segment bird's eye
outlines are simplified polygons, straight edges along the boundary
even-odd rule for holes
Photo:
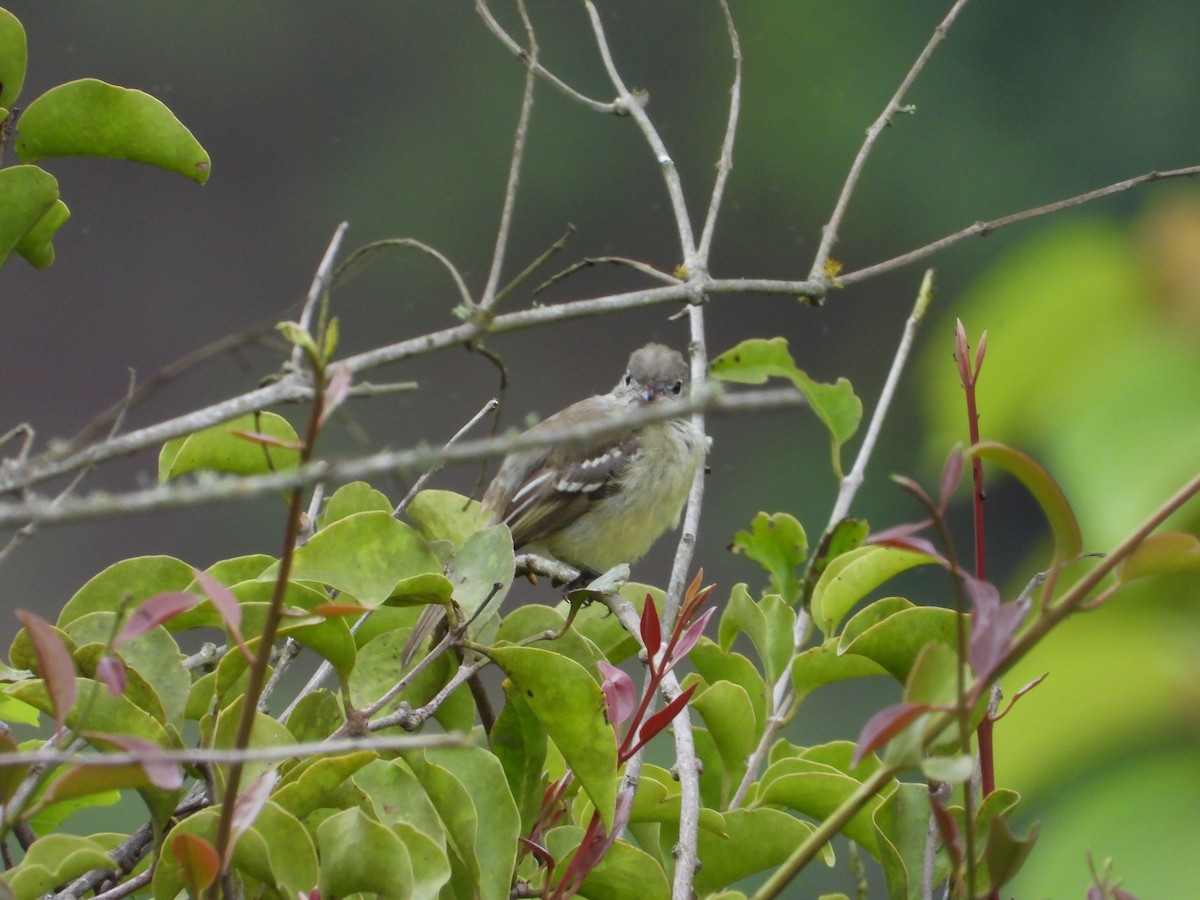
[[[632,376],[630,372],[626,372],[623,381],[626,387],[632,385]]]
[[[677,380],[672,384],[670,389],[673,394],[677,395],[681,394],[683,388],[683,384],[682,380]]]

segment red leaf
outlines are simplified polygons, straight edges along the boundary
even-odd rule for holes
[[[925,489],[916,481],[906,476],[900,475],[892,475],[893,482],[912,495],[924,506],[928,509],[936,508],[933,501],[929,496]]]
[[[234,640],[248,662],[253,662],[253,658],[240,633],[240,626],[242,619],[241,607],[229,588],[207,573],[193,568],[196,580],[219,614]]]
[[[860,732],[851,764],[856,767],[866,754],[876,750],[901,731],[916,718],[933,708],[928,704],[898,704],[882,709],[869,719]]]
[[[177,863],[180,880],[187,886],[189,895],[193,897],[200,897],[217,878],[220,868],[220,863],[215,848],[205,838],[189,833],[179,833],[174,835],[169,843],[170,851]]]
[[[640,630],[643,643],[650,661],[651,671],[654,671],[655,659],[661,646],[661,624],[652,596],[647,592],[640,623]]]
[[[75,668],[69,652],[58,634],[50,623],[35,613],[19,609],[14,613],[28,633],[38,661],[39,674],[44,681],[55,715],[56,728],[62,729],[77,697],[77,686]]]
[[[137,762],[153,785],[164,790],[176,790],[183,785],[183,775],[179,764],[163,758],[163,748],[147,740],[127,735],[89,733],[89,737],[102,740],[138,757]]]
[[[604,677],[601,686],[604,694],[608,718],[616,731],[632,714],[636,706],[636,691],[632,680],[625,672],[602,659],[597,665]]]
[[[939,496],[938,509],[944,512],[951,497],[961,481],[964,467],[963,458],[964,460],[962,444],[956,444],[947,458],[942,471],[939,487]]]
[[[236,437],[265,446],[299,451],[303,448],[303,444],[297,441],[285,440],[266,434],[235,429],[231,429],[229,433]]]
[[[690,699],[697,686],[693,684],[674,698],[662,709],[653,714],[644,722],[639,730],[637,743],[624,755],[626,759],[632,755],[666,727],[679,713]]]
[[[167,592],[148,598],[133,611],[121,632],[113,643],[115,648],[147,632],[169,620],[191,609],[202,600],[195,594],[184,592]]]
[[[716,611],[716,607],[710,607],[691,624],[671,650],[670,658],[665,662],[664,671],[672,667],[686,656],[695,645],[702,634],[708,622]]]
[[[987,331],[985,330],[981,336],[976,350],[974,368],[974,377],[978,379],[982,364],[985,354],[987,342]]]
[[[126,685],[126,668],[124,663],[120,658],[105,654],[98,660],[95,670],[95,678],[105,685],[111,695],[118,696],[123,695]]]
[[[964,575],[964,585],[972,603],[970,638],[968,653],[970,665],[980,679],[987,679],[1004,657],[1011,646],[1015,633],[1023,623],[1030,607],[1030,600],[1026,598],[1002,604],[997,588],[989,583]]]
[[[972,383],[970,368],[969,346],[964,326],[961,319],[956,319],[955,342],[955,360],[962,383],[965,388]]]
[[[361,615],[371,611],[371,609],[356,603],[338,603],[334,602],[318,604],[311,610],[313,614],[328,618],[342,616]]]
[[[319,425],[324,425],[328,418],[345,400],[349,394],[353,378],[353,373],[349,365],[340,363],[335,366],[324,393],[323,404]]]

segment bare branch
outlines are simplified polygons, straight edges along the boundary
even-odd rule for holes
[[[537,74],[538,46],[535,33],[523,0],[516,0],[529,45],[523,56],[527,65],[526,78],[518,122],[515,132],[508,177],[489,275],[478,307],[487,314],[493,308],[498,299],[497,291],[511,225],[533,103],[533,92]]]
[[[532,67],[536,74],[544,78],[554,87],[572,99],[600,113],[620,114],[619,102],[615,101],[607,102],[595,100],[574,89],[538,63],[534,62]],[[514,55],[523,61],[527,61],[526,52],[516,40],[512,38],[494,18],[485,0],[476,0],[476,10],[486,25]]]
[[[824,226],[821,240],[810,271],[810,278],[824,278],[827,262],[851,196],[856,187],[865,164],[879,136],[898,112],[909,111],[902,106],[905,95],[930,58],[933,52],[943,39],[967,0],[956,0],[950,11],[934,31],[929,41],[880,115],[867,130],[866,137],[853,163],[842,188],[829,222]]]
[[[721,6],[725,17],[734,65],[734,79],[730,89],[730,103],[726,129],[720,154],[717,164],[717,176],[714,184],[697,254],[706,271],[718,215],[728,177],[733,165],[732,160],[733,148],[740,111],[742,74],[742,57],[739,37],[734,24],[727,0],[721,0]]]
[[[983,236],[1004,227],[1083,204],[1156,181],[1200,175],[1200,165],[1164,171],[1153,171],[1078,195],[988,221],[981,221],[914,250],[893,258],[838,277],[837,285],[848,286],[894,270],[929,257],[969,238]]]
[[[343,221],[337,227],[314,276],[299,319],[299,324],[302,330],[308,331],[311,325],[313,313],[322,296],[328,291],[332,281],[335,262],[345,234],[349,226],[349,222]],[[294,371],[302,371],[304,367],[303,349],[297,344],[292,350],[291,365]]]

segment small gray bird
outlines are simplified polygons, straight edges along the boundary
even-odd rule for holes
[[[493,513],[494,521],[509,524],[516,547],[560,560],[585,572],[600,573],[618,564],[638,561],[666,530],[676,527],[697,469],[702,465],[711,441],[688,418],[675,418],[629,428],[588,442],[518,451],[506,457],[483,499],[483,505]],[[618,421],[630,412],[661,403],[671,403],[687,395],[688,366],[680,353],[662,344],[650,343],[632,353],[625,373],[610,393],[583,399],[530,428],[528,435],[604,420]]]

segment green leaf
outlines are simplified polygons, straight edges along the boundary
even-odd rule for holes
[[[951,784],[964,784],[970,779],[974,768],[974,758],[967,754],[957,754],[950,756],[929,756],[921,761],[921,771],[929,780]]]
[[[407,507],[406,514],[415,527],[430,541],[447,541],[456,547],[460,547],[469,536],[491,524],[491,514],[476,501],[454,492],[443,490],[425,490],[418,493]]]
[[[272,799],[280,808],[301,821],[319,807],[338,805],[330,799],[338,793],[353,775],[377,758],[377,753],[369,749],[335,756],[325,756],[306,759],[288,771],[272,794]]]
[[[859,655],[838,653],[838,638],[831,638],[823,644],[805,651],[796,658],[791,667],[792,684],[797,694],[797,701],[801,700],[818,687],[846,679],[889,674],[884,668],[872,660]]]
[[[724,813],[725,833],[720,835],[701,829],[698,834],[698,853],[704,864],[695,875],[694,885],[696,892],[703,896],[756,873],[779,865],[813,833],[814,826],[780,810],[764,808],[749,810],[732,810]],[[832,864],[832,852],[827,844],[822,853],[827,864]]]
[[[166,556],[144,556],[123,560],[110,566],[91,578],[70,599],[59,614],[58,625],[63,628],[73,620],[90,612],[101,611],[115,611],[128,601],[130,610],[149,597],[158,594],[185,590],[193,581],[193,568],[180,560]]]
[[[380,759],[372,762],[353,776],[353,783],[365,793],[367,807],[380,822],[392,828],[401,823],[428,836],[444,855],[447,845],[447,832],[431,794],[427,794],[422,782],[403,759],[387,760]],[[453,802],[458,795],[453,791],[438,791],[438,800]],[[461,790],[466,790],[447,773],[442,773]],[[418,768],[425,766],[424,772],[429,775],[427,764],[418,759]]]
[[[453,596],[465,619],[475,618],[468,632],[469,637],[482,643],[490,643],[499,623],[499,608],[511,587],[514,578],[515,564],[511,532],[507,526],[500,524],[475,532],[462,543],[450,559],[446,568],[448,577],[453,586]],[[475,616],[486,602],[487,606],[481,615]]]
[[[93,839],[65,834],[49,834],[39,838],[32,844],[19,864],[4,876],[15,900],[31,900],[51,892],[53,888],[96,868],[111,868],[113,863],[106,851],[108,848]]]
[[[852,640],[842,645],[839,652],[864,656],[873,660],[901,683],[906,683],[911,669],[923,647],[931,641],[937,641],[953,648],[956,644],[956,614],[951,610],[934,607],[911,607],[896,612],[865,630]]]
[[[82,155],[122,159],[145,163],[176,172],[204,184],[210,175],[210,157],[188,130],[161,101],[141,91],[116,87],[94,79],[87,78],[63,84],[51,89],[30,103],[23,114],[15,146],[18,158],[23,162],[34,162],[45,158]]]
[[[762,734],[766,724],[766,717],[768,688],[761,675],[750,660],[738,653],[722,651],[716,643],[702,636],[687,657],[706,683],[711,685],[723,680],[738,684],[745,690],[754,711],[754,732],[756,736]]]
[[[289,730],[298,743],[323,740],[331,736],[344,722],[345,718],[340,701],[330,690],[319,689],[307,694],[300,699],[286,723]]]
[[[275,413],[261,412],[248,414],[190,435],[166,441],[159,454],[159,481],[164,482],[191,472],[205,470],[241,475],[256,475],[296,468],[300,453],[293,447],[299,442],[295,431],[287,420]],[[249,439],[241,434],[261,434],[288,446],[272,446]]]
[[[709,372],[719,380],[748,384],[761,384],[771,377],[789,378],[805,396],[813,410],[830,431],[833,468],[838,478],[843,476],[840,458],[841,446],[855,433],[862,418],[862,402],[854,393],[850,382],[841,377],[834,385],[816,382],[796,366],[788,350],[786,339],[779,337],[770,339],[752,339],[744,341],[712,361]]]
[[[616,742],[612,728],[605,718],[603,693],[593,676],[579,664],[556,653],[531,647],[494,647],[488,653],[506,673],[523,696],[597,808],[606,828],[612,827],[618,783]]]
[[[845,553],[830,562],[814,588],[811,604],[814,621],[826,636],[832,635],[848,612],[878,586],[901,572],[913,567],[937,562],[933,557],[914,551],[878,545],[867,545]]]
[[[984,441],[967,450],[966,457],[978,458],[1001,467],[1018,479],[1029,491],[1042,510],[1052,530],[1055,544],[1055,559],[1060,563],[1072,561],[1082,553],[1082,539],[1079,524],[1063,492],[1049,473],[1028,455],[1004,444]]]
[[[452,877],[451,867],[444,844],[440,845],[430,834],[404,822],[396,822],[391,825],[391,829],[403,843],[407,851],[413,872],[412,881],[412,895],[415,900],[439,900],[442,888]]]
[[[763,776],[757,802],[785,806],[819,821],[826,819],[862,786],[859,780],[828,765],[805,759],[784,759],[771,765]],[[875,857],[879,854],[871,818],[886,795],[886,791],[871,798],[840,830]]]
[[[342,485],[327,500],[318,518],[318,529],[323,529],[337,521],[355,513],[373,511],[391,513],[393,506],[385,495],[365,482],[360,481]]]
[[[640,647],[637,641],[622,627],[618,618],[610,613],[607,607],[600,603],[593,603],[578,610],[573,623],[572,630],[579,633],[602,651],[609,662],[616,665],[637,653]],[[633,582],[628,582],[619,588],[618,592],[621,598],[631,603],[640,617],[647,594],[652,596],[659,609],[663,608],[665,593],[659,588]],[[564,601],[556,605],[556,610],[565,617],[569,613],[570,604]]]
[[[25,79],[27,64],[27,44],[25,32],[19,20],[12,13],[0,7],[0,110],[10,110],[19,96]]]
[[[803,528],[797,519],[786,513],[768,514],[760,511],[751,522],[751,530],[736,532],[732,545],[733,552],[743,554],[756,562],[769,574],[772,591],[782,596],[788,604],[794,604],[800,595],[799,569],[805,562],[808,551],[807,538]]]
[[[670,887],[662,864],[644,851],[623,840],[616,840],[583,881],[579,892],[581,896],[600,898],[607,900],[665,900],[670,897]],[[560,863],[559,872],[565,871],[562,866],[574,856],[574,849],[578,847],[583,835],[583,829],[577,826],[566,826],[552,829],[547,836],[547,846]]]
[[[182,656],[178,645],[164,627],[159,626],[122,645],[118,654],[129,669],[137,673],[153,691],[160,703],[165,722],[170,722],[178,727],[182,725],[184,708],[191,685],[191,677],[182,665]],[[80,648],[89,643],[107,646],[115,632],[116,614],[109,612],[93,612],[73,620],[65,626],[64,630]],[[94,659],[90,669],[94,675]]]
[[[763,664],[767,682],[773,685],[781,678],[791,661],[794,645],[795,611],[777,594],[767,594],[757,603],[750,597],[745,584],[736,584],[732,590],[729,602],[721,618],[719,629],[720,644],[723,650],[728,650],[739,631],[748,635],[754,645]]]
[[[255,712],[249,740],[246,745],[247,749],[268,747],[277,748],[294,744],[294,740],[286,728],[275,719],[263,713]],[[235,745],[235,739],[245,697],[240,695],[218,714],[211,745],[217,749],[232,749]],[[243,787],[252,783],[267,770],[278,766],[278,761],[253,760],[245,763],[240,781]],[[219,787],[223,791],[228,775],[228,765],[214,765]]]
[[[475,804],[479,827],[474,840],[473,854],[478,862],[483,878],[479,891],[482,896],[505,900],[511,887],[511,876],[516,863],[516,849],[520,831],[520,818],[501,765],[494,754],[482,748],[427,749],[424,754],[425,763],[448,772],[464,786]]]
[[[1040,826],[1036,824],[1031,827],[1027,835],[1021,838],[1014,835],[1006,819],[1002,815],[990,819],[984,851],[984,859],[991,886],[997,889],[1013,878],[1020,869],[1031,851],[1037,838]]]
[[[423,574],[441,574],[442,567],[419,533],[410,526],[393,518],[387,512],[374,511],[352,514],[319,531],[295,554],[291,572],[292,579],[326,584],[350,595],[365,604],[373,606],[384,603],[402,579]],[[278,566],[271,566],[260,576],[260,580],[273,580]]]
[[[322,822],[317,829],[317,838],[321,861],[319,886],[323,897],[346,897],[360,893],[374,894],[381,900],[410,900],[413,875],[412,867],[407,850],[395,833],[369,818],[358,807],[339,812]]]
[[[690,703],[702,716],[721,757],[724,777],[722,797],[730,796],[745,773],[747,760],[757,743],[759,735],[747,725],[753,720],[752,704],[744,688],[729,681],[720,681],[694,695]]]
[[[490,744],[504,771],[509,788],[520,814],[522,833],[528,833],[537,816],[546,782],[543,773],[547,750],[546,733],[529,705],[512,683],[505,681],[506,703],[496,719],[490,737]]]
[[[1148,536],[1116,567],[1117,580],[1123,584],[1142,578],[1165,574],[1177,574],[1200,571],[1200,538],[1192,534],[1181,532],[1167,532]]]
[[[503,619],[495,636],[495,642],[516,644],[533,635],[551,632],[561,632],[565,623],[562,613],[555,609],[538,604],[527,604],[514,610]],[[597,664],[605,655],[575,628],[571,628],[551,643],[543,646],[580,663],[599,682],[601,678]]]
[[[930,815],[929,791],[927,785],[902,782],[875,811],[873,820],[880,861],[884,874],[888,900],[919,900],[922,896],[922,882]],[[944,849],[938,853],[935,871],[938,876],[934,883],[940,883],[948,866]]]
[[[12,252],[32,248],[42,241],[46,226],[39,225],[49,215],[53,221],[52,212],[59,201],[59,189],[55,178],[37,166],[19,165],[0,169],[0,265],[6,260]],[[35,259],[42,260],[42,256],[35,255]]]
[[[55,253],[52,241],[57,231],[70,218],[70,211],[64,202],[60,199],[54,202],[46,213],[25,233],[16,246],[16,252],[36,268],[46,268],[55,261]]]

